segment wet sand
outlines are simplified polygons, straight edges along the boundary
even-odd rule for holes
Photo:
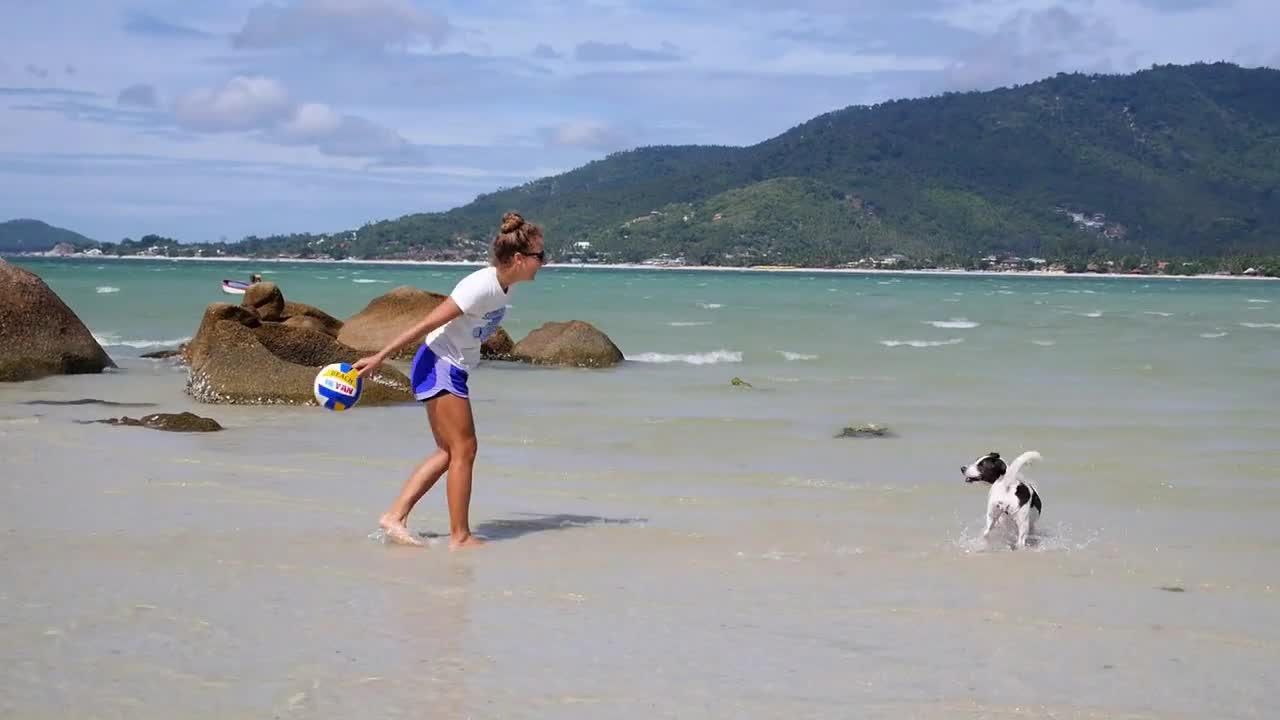
[[[1047,509],[1040,546],[1024,553],[978,541],[982,494],[958,482],[921,479],[916,469],[959,453],[960,447],[925,448],[916,466],[900,444],[860,445],[846,473],[776,472],[752,442],[731,453],[733,435],[761,431],[751,423],[700,423],[702,468],[675,449],[670,465],[602,429],[594,446],[578,434],[596,423],[566,410],[588,404],[589,388],[573,396],[558,374],[544,373],[534,389],[522,370],[489,371],[511,397],[476,401],[481,447],[472,523],[492,541],[485,549],[449,552],[442,486],[427,496],[409,523],[429,541],[424,550],[379,543],[375,522],[426,443],[418,407],[407,406],[331,415],[317,409],[198,406],[181,397],[182,374],[166,364],[130,361],[121,374],[43,380],[0,388],[1,513],[0,594],[0,717],[201,718],[255,717],[688,718],[1269,718],[1280,643],[1275,577],[1277,535],[1266,522],[1280,507],[1274,485],[1241,503],[1193,488],[1145,507],[1106,509],[1115,487],[1045,488]],[[155,403],[155,411],[191,410],[218,419],[227,430],[202,436],[76,423],[153,409],[27,403],[85,398]],[[527,394],[559,392],[566,405],[533,413]],[[904,477],[858,470],[900,467]]]

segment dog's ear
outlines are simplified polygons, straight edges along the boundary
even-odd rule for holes
[[[989,457],[993,458],[994,459],[1000,459],[1000,456],[998,452],[989,452]]]

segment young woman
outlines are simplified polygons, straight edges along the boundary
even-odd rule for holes
[[[541,227],[526,222],[518,213],[510,212],[503,217],[500,229],[493,243],[491,265],[468,275],[457,284],[447,299],[376,354],[356,361],[355,366],[363,377],[375,371],[385,359],[410,342],[425,337],[425,341],[414,358],[410,375],[416,399],[426,403],[427,415],[438,449],[415,469],[390,509],[379,520],[390,541],[420,546],[422,542],[407,530],[406,519],[418,500],[447,472],[447,495],[450,519],[450,549],[481,544],[470,532],[468,515],[477,443],[467,385],[470,370],[479,362],[481,345],[501,324],[515,283],[533,280],[545,259]]]

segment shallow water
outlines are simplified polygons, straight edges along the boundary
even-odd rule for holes
[[[410,521],[430,542],[422,551],[382,545],[374,522],[430,441],[420,407],[360,408],[336,415],[313,408],[199,406],[182,395],[182,369],[136,357],[142,347],[108,346],[121,371],[0,386],[0,509],[6,526],[0,572],[0,717],[863,717],[1268,718],[1280,646],[1277,594],[1280,329],[1275,283],[551,271],[518,291],[508,328],[516,338],[546,320],[582,317],[605,329],[631,360],[612,371],[580,371],[488,364],[472,380],[481,447],[472,523],[493,542],[483,550],[449,553],[442,487],[431,491]],[[210,295],[177,295],[180,284],[229,275],[223,267],[138,263],[90,278],[87,264],[34,264],[95,333],[135,342],[190,336]],[[1028,471],[1046,502],[1037,546],[1021,553],[980,539],[985,491],[962,483],[959,466],[992,449],[1010,457],[1030,447],[1046,458]],[[404,281],[442,290],[461,270],[296,265],[275,268],[287,296],[345,316]],[[227,430],[194,437],[75,421],[183,409],[216,418]],[[834,439],[844,424],[887,423],[895,438]],[[355,273],[384,283],[348,283],[324,296],[306,277]],[[175,293],[172,303],[137,301],[127,313],[104,306],[142,289]],[[155,407],[29,404],[86,397]]]

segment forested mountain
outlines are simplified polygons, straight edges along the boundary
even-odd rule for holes
[[[0,252],[46,252],[60,243],[66,243],[78,247],[83,247],[94,243],[89,238],[69,230],[49,225],[41,221],[32,219],[17,219],[0,223]]]
[[[1032,255],[1078,263],[1097,258],[1213,258],[1280,254],[1280,71],[1219,63],[1158,67],[1127,75],[1062,74],[1023,86],[848,107],[815,118],[753,146],[655,146],[617,153],[568,172],[488,194],[448,212],[413,214],[331,234],[254,237],[216,248],[226,254],[356,257],[482,257],[503,212],[513,208],[546,228],[551,254],[633,262],[665,253],[693,264],[739,265],[770,264],[836,265],[874,254],[899,253],[922,263],[961,264],[986,254]],[[183,253],[211,252],[184,245]]]

